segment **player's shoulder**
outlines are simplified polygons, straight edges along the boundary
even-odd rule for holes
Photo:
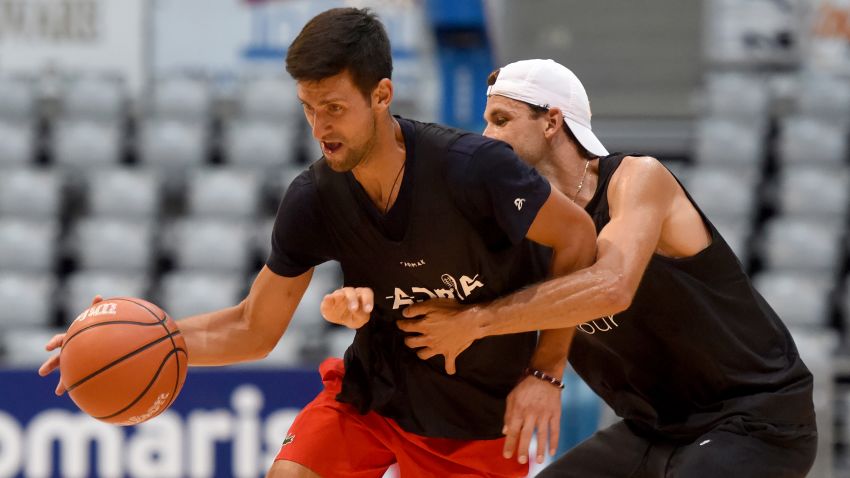
[[[446,137],[448,140],[446,145],[448,153],[453,156],[472,157],[484,152],[488,153],[512,155],[513,151],[510,145],[502,141],[486,137],[480,134],[460,129],[437,123],[420,122],[402,118],[398,118],[409,122],[418,128],[418,134],[422,134],[435,138]]]
[[[289,203],[294,202],[312,202],[318,198],[318,191],[314,174],[311,168],[307,168],[298,174],[291,182],[285,191],[284,200]]]
[[[613,188],[622,183],[635,184],[644,184],[648,183],[658,187],[677,187],[677,182],[670,171],[655,157],[643,155],[628,155],[622,158],[620,165],[614,173],[611,179]]]

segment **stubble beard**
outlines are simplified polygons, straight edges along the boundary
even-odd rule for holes
[[[361,164],[372,150],[376,141],[375,120],[373,116],[369,136],[369,140],[361,147],[356,149],[350,148],[347,154],[337,162],[331,161],[327,161],[328,165],[333,171],[341,173],[350,171]]]

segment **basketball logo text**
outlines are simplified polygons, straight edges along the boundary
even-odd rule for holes
[[[101,303],[87,309],[80,314],[75,318],[75,322],[84,320],[88,318],[96,317],[104,315],[117,315],[117,304],[113,303]]]
[[[144,414],[136,416],[130,417],[125,424],[127,425],[136,424],[145,421],[158,413],[171,394],[166,392],[161,394],[156,398],[154,402]]]

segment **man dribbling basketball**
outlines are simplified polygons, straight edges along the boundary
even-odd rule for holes
[[[350,8],[329,10],[309,21],[287,52],[287,69],[298,82],[298,94],[315,138],[321,142],[324,157],[293,181],[280,206],[272,238],[272,253],[245,300],[235,307],[180,320],[192,365],[221,365],[262,358],[278,343],[311,278],[312,267],[330,259],[340,260],[351,295],[346,324],[358,329],[344,362],[329,359],[320,368],[326,389],[299,414],[268,476],[273,477],[379,477],[396,461],[404,478],[463,476],[518,477],[527,474],[527,462],[503,459],[503,421],[508,393],[531,429],[537,429],[544,444],[549,433],[556,442],[561,390],[524,371],[561,376],[571,330],[519,334],[478,341],[447,375],[441,358],[423,361],[404,344],[405,334],[394,325],[405,306],[436,296],[468,303],[492,300],[543,278],[546,264],[533,241],[553,248],[552,272],[559,275],[590,264],[595,253],[591,218],[516,156],[506,144],[472,134],[392,116],[389,110],[393,95],[390,48],[383,26],[367,11]]]

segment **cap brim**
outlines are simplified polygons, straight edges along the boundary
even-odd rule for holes
[[[584,148],[591,153],[597,156],[602,157],[608,156],[609,153],[592,131],[571,119],[564,117],[564,120],[570,129]]]

